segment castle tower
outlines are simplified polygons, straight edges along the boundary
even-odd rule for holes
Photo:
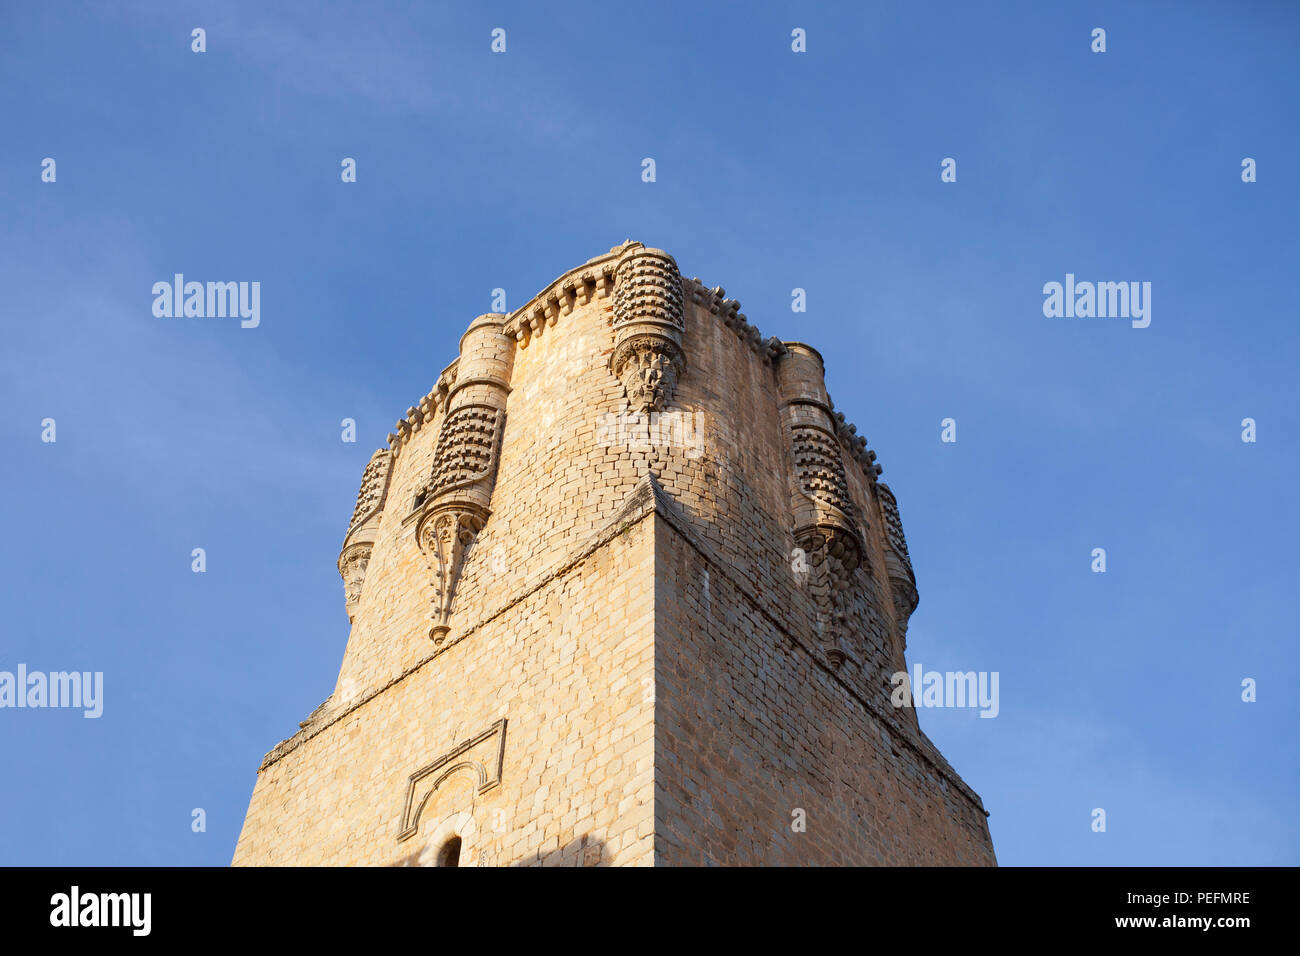
[[[431,391],[408,410],[366,468],[339,560],[351,630],[337,684],[331,696],[262,761],[234,864],[515,865],[790,864],[995,864],[983,805],[921,732],[912,709],[891,707],[892,673],[905,670],[906,628],[918,596],[895,500],[870,449],[826,395],[822,357],[810,345],[762,338],[723,291],[680,276],[672,256],[630,241],[560,276],[518,311],[475,318]]]

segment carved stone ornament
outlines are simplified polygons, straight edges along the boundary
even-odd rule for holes
[[[836,526],[814,526],[796,530],[795,540],[808,559],[810,592],[818,609],[818,629],[823,641],[828,660],[836,669],[846,660],[845,645],[851,622],[854,573],[861,565],[862,552],[860,542],[851,534]]]
[[[487,510],[464,505],[435,508],[427,513],[417,527],[417,539],[421,551],[425,554],[432,577],[433,590],[430,637],[436,644],[441,644],[450,630],[449,622],[457,586],[465,560],[487,518]]]
[[[611,361],[611,369],[623,384],[630,411],[642,413],[661,411],[674,393],[684,362],[682,351],[675,343],[652,334],[626,339],[617,346]]]
[[[373,546],[371,542],[361,542],[346,547],[339,560],[339,567],[345,588],[345,598],[350,620],[355,614],[355,608],[359,600]]]

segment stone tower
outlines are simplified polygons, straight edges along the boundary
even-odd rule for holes
[[[832,407],[819,353],[809,345],[763,338],[722,290],[682,277],[670,255],[630,241],[562,275],[515,312],[475,318],[431,391],[410,408],[367,465],[338,561],[351,630],[334,693],[262,761],[234,864],[520,865],[783,864],[995,864],[982,803],[919,730],[913,708],[892,708],[890,675],[903,669],[908,619],[919,599],[896,503],[864,438]]]

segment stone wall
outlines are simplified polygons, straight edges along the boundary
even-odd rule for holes
[[[269,755],[261,770],[234,857],[235,865],[429,865],[452,833],[462,837],[461,865],[647,865],[652,862],[653,703],[648,692],[653,672],[652,534],[645,518],[608,529],[554,570],[556,575],[406,674],[314,722]]]
[[[757,583],[736,575],[678,521],[659,517],[656,530],[656,601],[655,860],[658,865],[750,864],[805,865],[992,865],[996,863],[982,805],[926,739],[893,723],[886,696],[868,700],[821,658],[815,645],[770,614]]]

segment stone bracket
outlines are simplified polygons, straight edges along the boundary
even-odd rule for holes
[[[855,586],[854,573],[862,564],[863,553],[861,543],[855,533],[833,525],[822,525],[797,529],[794,535],[796,544],[805,551],[813,571],[812,595],[818,611],[820,633],[828,660],[835,669],[841,667],[848,657],[845,642],[851,627],[853,590]]]
[[[457,587],[466,557],[490,515],[486,509],[463,504],[432,508],[418,524],[416,534],[419,547],[425,555],[433,580],[433,593],[430,638],[439,645],[451,629],[449,624]]]

